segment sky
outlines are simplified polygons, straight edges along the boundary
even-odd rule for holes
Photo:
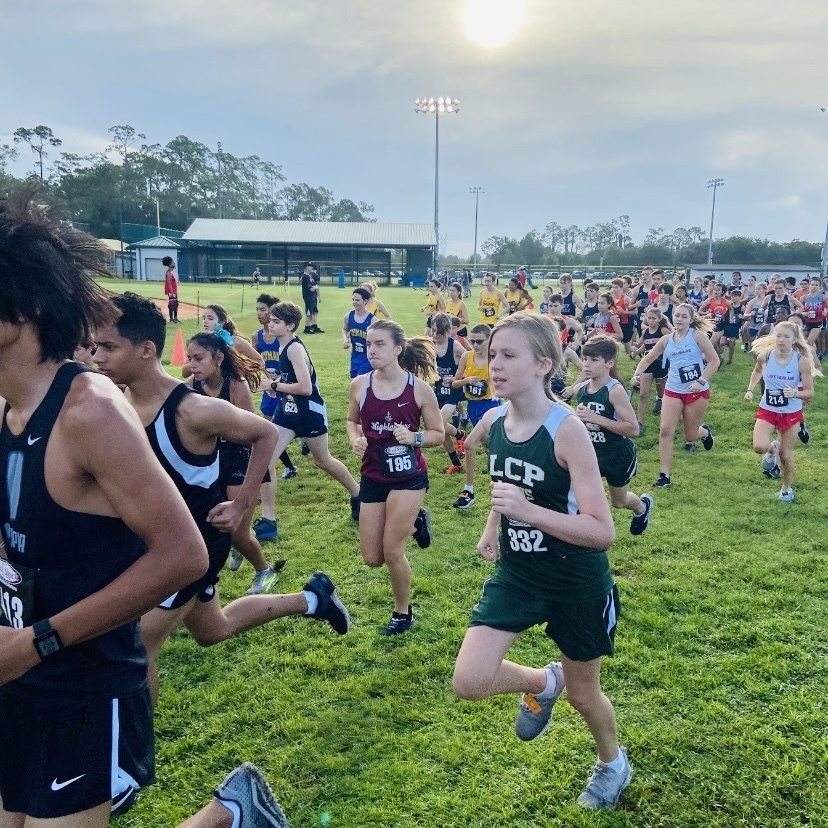
[[[822,0],[626,0],[303,0],[39,0],[1,0],[0,5],[0,143],[9,143],[15,127],[47,124],[64,143],[61,150],[83,154],[105,148],[112,124],[131,124],[151,142],[165,143],[179,134],[240,156],[254,154],[282,165],[287,181],[329,187],[336,197],[372,203],[379,222],[433,222],[435,117],[414,112],[414,98],[444,95],[461,99],[460,113],[440,117],[440,231],[442,252],[470,256],[474,240],[474,198],[468,188],[481,186],[479,236],[521,236],[552,221],[585,226],[628,214],[634,240],[641,242],[649,228],[709,227],[711,198],[706,181],[718,176],[726,182],[717,195],[715,237],[737,235],[822,242],[828,218],[828,115],[819,111],[828,104],[828,4]],[[23,155],[12,171],[23,174],[34,158]]]

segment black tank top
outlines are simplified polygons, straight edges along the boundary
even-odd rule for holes
[[[222,438],[219,439],[219,450],[226,460],[230,456],[235,454],[242,455],[249,457],[250,451],[250,447],[244,445],[233,443]],[[222,384],[217,398],[231,403],[230,391],[232,378],[225,374],[222,379]],[[198,380],[193,380],[193,390],[201,395],[210,397],[214,396],[205,391],[203,382]]]
[[[55,502],[47,490],[44,467],[49,438],[74,378],[88,369],[72,361],[60,367],[46,395],[18,437],[12,434],[7,425],[7,405],[0,431],[0,469],[5,485],[0,486],[0,520],[8,562],[0,560],[0,598],[3,610],[2,624],[18,628],[51,617],[109,585],[147,551],[142,541],[120,518],[83,513],[66,509]],[[147,659],[136,622],[132,622],[83,643],[71,646],[43,661],[7,687],[18,686],[69,695],[78,694],[115,695],[133,692],[146,682]],[[113,462],[129,462],[128,458],[113,457]]]
[[[310,361],[310,371],[312,390],[309,396],[298,395],[283,393],[281,402],[282,410],[285,414],[302,417],[307,416],[310,411],[321,413],[324,409],[324,402],[318,387],[316,371],[312,361]],[[279,360],[280,382],[293,384],[297,382],[297,377],[293,365],[288,356],[289,349],[297,344],[307,352],[306,348],[299,338],[294,337],[280,352]]]
[[[219,473],[218,443],[208,455],[197,455],[190,452],[181,443],[176,426],[176,411],[181,401],[191,390],[181,382],[170,394],[153,421],[146,429],[152,449],[185,501],[209,549],[213,543],[219,543],[227,537],[206,520],[208,514],[213,507],[226,500],[226,492]]]

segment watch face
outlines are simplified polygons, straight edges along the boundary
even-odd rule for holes
[[[57,633],[53,630],[43,636],[38,638],[35,642],[36,648],[41,658],[45,658],[61,650],[61,645]]]

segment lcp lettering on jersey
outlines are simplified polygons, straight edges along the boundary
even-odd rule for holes
[[[18,551],[22,554],[25,552],[26,535],[11,528],[10,524],[6,523],[4,526],[4,531],[10,547]]]
[[[490,454],[489,473],[492,478],[504,478],[517,484],[521,484],[531,490],[535,482],[544,481],[545,473],[542,468],[517,458],[506,457],[503,464],[503,471],[496,469],[498,454]]]

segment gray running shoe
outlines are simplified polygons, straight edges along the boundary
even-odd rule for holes
[[[531,741],[545,734],[551,721],[553,706],[565,687],[562,665],[553,661],[544,668],[547,673],[551,672],[555,679],[556,685],[554,693],[546,698],[538,698],[535,694],[525,693],[520,696],[519,710],[514,724],[516,736],[523,741]]]
[[[241,553],[233,547],[231,549],[228,561],[228,569],[232,572],[236,572],[241,566],[244,559]]]
[[[612,808],[616,806],[621,795],[632,779],[633,772],[627,756],[626,748],[620,747],[626,762],[624,770],[620,773],[612,770],[600,761],[595,764],[592,774],[583,793],[578,797],[577,804],[586,809],[593,810]]]
[[[786,503],[793,503],[795,498],[793,489],[782,489],[779,494],[779,501]]]
[[[246,595],[258,595],[269,590],[277,581],[278,577],[272,568],[268,567],[265,570],[257,571],[250,588],[246,591]]]
[[[259,770],[252,763],[244,763],[229,774],[214,793],[219,801],[236,803],[241,813],[241,828],[290,828],[289,822],[267,782]]]

